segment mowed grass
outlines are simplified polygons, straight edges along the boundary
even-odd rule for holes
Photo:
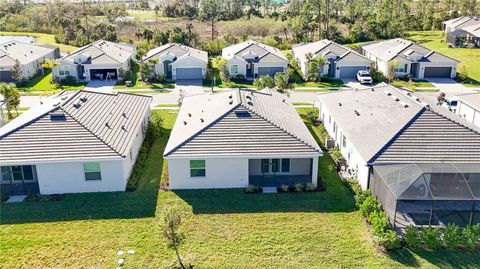
[[[152,111],[164,117],[164,136],[154,143],[138,190],[133,192],[70,194],[59,202],[36,202],[1,205],[0,248],[0,263],[3,268],[116,268],[117,250],[135,249],[136,253],[127,257],[124,268],[169,268],[175,261],[174,253],[167,248],[159,227],[162,207],[175,205],[185,213],[185,219],[182,228],[186,237],[180,250],[185,259],[197,268],[401,268],[407,267],[440,268],[476,268],[480,262],[480,254],[461,251],[413,252],[404,250],[388,255],[376,250],[363,219],[355,207],[352,195],[342,184],[328,155],[321,158],[319,164],[319,173],[326,182],[327,191],[314,193],[264,194],[244,194],[241,189],[209,190],[159,191],[159,183],[166,164],[161,157],[175,118],[175,111]],[[319,130],[309,124],[309,128],[316,137]],[[303,116],[308,109],[299,109]]]
[[[430,49],[434,50],[441,53],[458,60],[462,62],[458,65],[457,72],[461,71],[463,66],[465,67],[469,77],[477,81],[473,84],[480,86],[480,49],[456,48],[450,48],[443,42],[441,42],[445,40],[444,31],[413,31],[408,33],[407,38],[423,45]]]
[[[28,83],[25,87],[18,87],[19,90],[24,91],[49,91],[53,92],[61,90],[61,89],[57,87],[54,83],[51,83],[52,79],[52,74],[50,70],[43,75],[40,75],[35,77],[31,80]],[[63,89],[66,90],[80,90],[84,88],[86,84],[87,83],[79,82],[72,85],[62,85]]]
[[[432,88],[427,90],[429,90],[438,91],[434,85],[430,82],[425,80],[413,80],[410,82],[403,80],[398,79],[391,82],[392,85],[398,87],[403,87],[407,88],[411,90],[417,90],[421,91],[423,89],[416,89],[419,88]]]
[[[55,40],[55,36],[51,34],[38,33],[32,32],[10,32],[0,31],[0,35],[6,35],[27,36],[32,36],[36,38],[35,42],[39,44],[45,44],[59,47],[61,52],[72,52],[77,49],[77,47],[58,43]]]

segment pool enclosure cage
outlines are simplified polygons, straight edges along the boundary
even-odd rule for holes
[[[480,164],[459,164],[447,163],[425,164],[420,164],[375,165],[371,171],[370,184],[371,191],[380,201],[391,224],[396,228],[401,229],[409,225],[422,226],[456,224],[462,227],[480,223]]]

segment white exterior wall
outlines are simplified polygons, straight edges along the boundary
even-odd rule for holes
[[[464,103],[460,100],[458,100],[458,104],[456,108],[456,114],[464,118],[468,121],[479,127],[480,127],[480,110],[474,108],[465,103]]]
[[[102,180],[85,180],[85,176],[84,172],[83,163],[88,162],[94,162],[96,161],[74,162],[55,162],[36,164],[39,188],[41,194],[79,193],[86,192],[126,191],[125,189],[128,177],[123,174],[123,163],[121,159],[114,161],[100,161],[101,176]]]
[[[335,140],[335,144],[339,149],[342,155],[345,159],[347,164],[347,169],[351,171],[351,172],[359,182],[363,189],[368,189],[369,172],[369,168],[366,161],[359,153],[354,144],[352,144],[348,136],[342,131],[342,126],[339,126],[334,117],[330,113],[327,108],[320,103],[317,103],[316,106],[320,109],[319,116],[322,121],[329,136]],[[342,142],[344,134],[346,139],[345,146]],[[334,123],[336,123],[336,129],[334,132]]]
[[[144,139],[145,137],[147,125],[151,114],[149,109],[148,111],[147,109],[145,116],[144,115],[144,120],[140,126],[138,126],[136,136],[131,146],[131,147],[130,151],[124,159],[123,162],[123,172],[126,177],[129,178],[136,161]],[[130,158],[130,153],[131,151],[131,156]]]
[[[246,79],[247,66],[246,62],[237,58],[232,58],[227,60],[227,65],[230,76],[230,77],[234,78],[238,75],[243,75]],[[232,65],[238,65],[238,71],[237,73],[233,73],[231,72],[232,68],[231,69]]]
[[[249,177],[248,172],[248,158],[206,158],[200,157],[193,160],[205,160],[206,176],[204,177],[190,177],[190,159],[168,159],[169,184],[170,189],[197,189],[220,188],[239,188],[248,186]]]

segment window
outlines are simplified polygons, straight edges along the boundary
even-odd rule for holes
[[[205,160],[190,160],[190,176],[193,177],[205,177],[206,175]]]
[[[281,170],[282,173],[285,173],[290,172],[290,159],[282,159]]]
[[[336,122],[333,122],[333,131],[335,134],[337,129]]]
[[[329,123],[331,123],[331,115],[329,115]]]
[[[400,63],[398,64],[394,67],[394,72],[397,73],[402,73],[406,72],[407,66],[408,65]]]
[[[231,74],[237,74],[238,72],[238,65],[231,65]]]
[[[272,171],[273,173],[277,173],[281,170],[278,169],[280,168],[279,165],[280,159],[272,159]]]
[[[346,138],[344,134],[342,137],[342,147],[344,147],[345,149],[346,145]]]
[[[261,172],[264,173],[268,173],[269,171],[269,159],[262,159],[261,162]]]
[[[84,163],[83,167],[84,165],[85,180],[101,180],[101,176],[100,163]]]
[[[69,76],[70,74],[70,70],[68,66],[60,66],[59,71],[59,75],[64,76]]]
[[[2,180],[6,182],[11,182],[34,181],[36,180],[36,175],[35,166],[26,165],[24,166],[2,166],[0,170],[1,170]]]

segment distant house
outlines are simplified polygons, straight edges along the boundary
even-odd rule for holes
[[[420,225],[441,225],[449,222],[453,222],[463,226],[472,223],[480,223],[480,133],[478,129],[453,113],[436,104],[430,104],[417,94],[406,92],[385,84],[381,84],[370,89],[345,91],[320,95],[319,100],[320,118],[333,142],[347,161],[346,175],[357,179],[364,189],[370,189],[382,204],[391,223],[397,226]]]
[[[267,45],[265,45],[255,41],[251,40],[227,47],[222,50],[222,57],[226,59],[230,76],[234,78],[240,75],[247,79],[254,79],[264,75],[268,75],[272,76],[278,73],[287,73],[288,59],[286,59],[282,52],[277,49]]]
[[[407,40],[397,38],[384,41],[369,43],[361,46],[362,53],[375,63],[377,69],[387,76],[393,68],[396,77],[405,77],[410,75],[414,78],[420,79],[427,78],[455,78],[456,74],[458,61],[454,59]],[[391,66],[395,60],[397,65]]]
[[[208,53],[206,52],[183,45],[175,43],[169,43],[151,50],[144,56],[143,60],[146,61],[153,59],[157,60],[154,70],[155,74],[165,74],[167,79],[176,80],[204,79],[206,74],[208,59]]]
[[[475,47],[480,48],[480,16],[465,16],[445,21],[442,24],[443,28],[446,34],[446,43],[451,46],[456,47],[465,47],[469,43],[473,44]]]
[[[321,57],[325,58],[326,62],[320,69],[319,72],[321,76],[330,76],[339,79],[351,79],[356,77],[356,73],[361,70],[369,70],[372,62],[364,56],[350,49],[329,40],[321,40],[316,42],[298,45],[293,47],[292,51],[292,55],[299,63],[303,76],[308,76],[308,66],[309,60],[307,55],[311,54],[312,58]]]
[[[62,92],[43,101],[41,105],[32,108],[4,126],[0,130],[0,175],[1,193],[10,195],[34,193],[49,194],[91,192],[124,191],[143,140],[150,113],[151,97],[124,93],[110,94],[86,91]]]
[[[12,72],[17,61],[18,61],[20,68],[22,78],[29,79],[37,75],[42,73],[42,65],[45,61],[45,59],[55,59],[60,57],[59,48],[46,45],[41,45],[26,43],[15,41],[10,41],[0,44],[0,82],[15,82],[14,78],[12,76]]]
[[[236,188],[245,187],[251,184],[265,187],[278,186],[282,184],[309,183],[317,184],[318,158],[323,155],[321,150],[293,106],[287,101],[287,97],[275,91],[265,89],[261,91],[235,90],[225,91],[220,93],[195,95],[184,99],[164,153],[164,157],[168,160],[169,182],[171,189],[226,188]]]
[[[71,76],[78,80],[84,81],[97,80],[115,80],[119,78],[120,74],[120,70],[126,71],[130,70],[130,61],[134,56],[136,52],[136,48],[131,45],[120,43],[116,43],[102,40],[98,40],[75,51],[59,59],[58,64],[53,70],[53,77],[59,79],[64,79],[67,77]]]
[[[455,112],[461,117],[475,125],[480,127],[480,93],[471,93],[457,96],[457,104]]]

